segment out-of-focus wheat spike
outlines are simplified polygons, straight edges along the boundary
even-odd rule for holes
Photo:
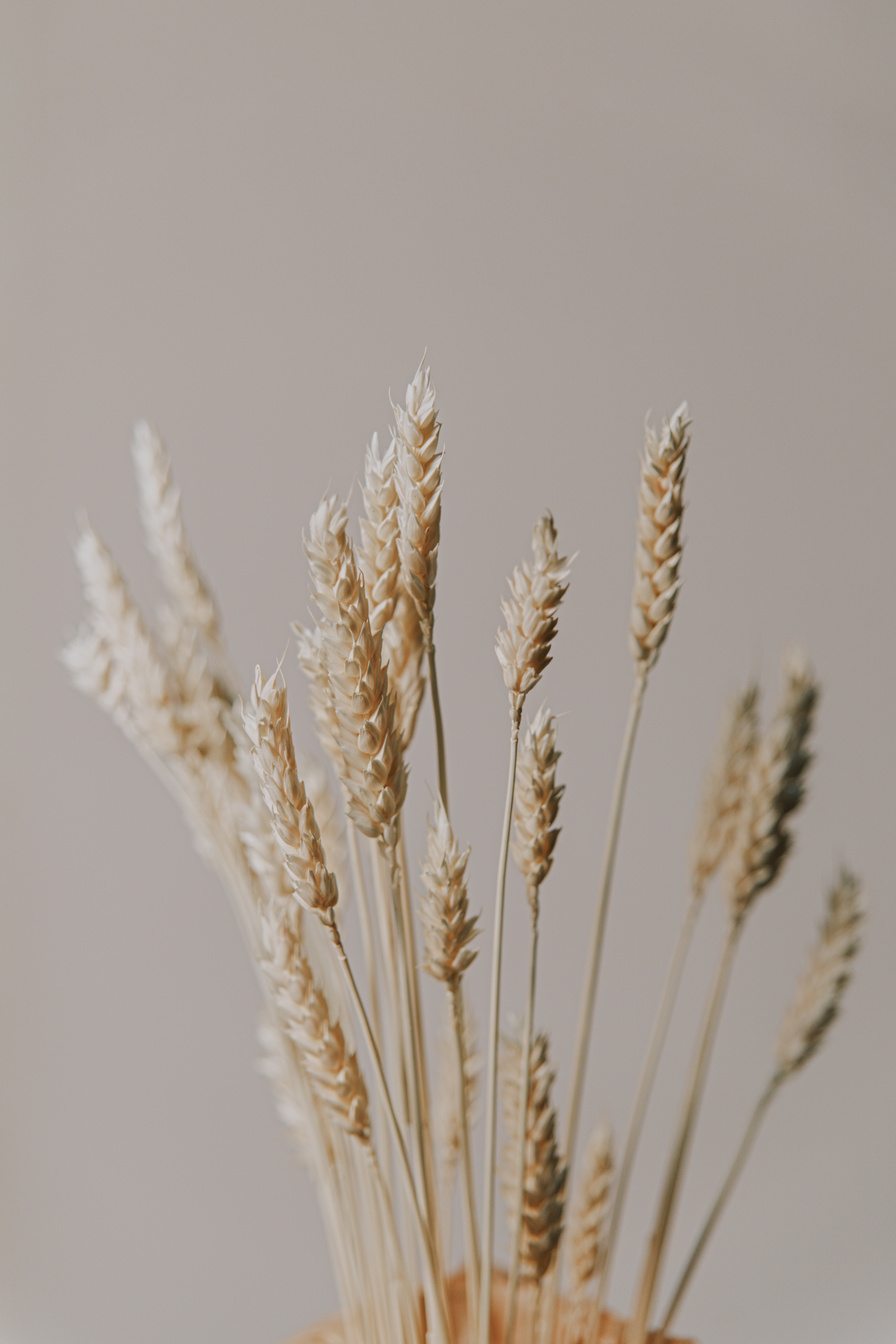
[[[180,492],[175,483],[169,454],[156,431],[145,421],[135,426],[132,449],[139,491],[139,507],[148,546],[158,565],[161,577],[180,618],[197,630],[215,646],[220,642],[219,616],[213,596],[198,568],[182,519]]]
[[[556,1137],[556,1115],[550,1099],[554,1076],[548,1064],[548,1039],[540,1032],[532,1041],[525,1135],[526,1152],[520,1248],[520,1276],[539,1282],[550,1269],[562,1231],[567,1168],[561,1159]],[[501,1182],[509,1217],[512,1222],[517,1204],[520,1116],[523,1070],[522,1048],[519,1039],[504,1037],[501,1063],[502,1106],[507,1140],[501,1166]]]
[[[573,1203],[567,1237],[573,1302],[581,1299],[590,1283],[597,1279],[603,1267],[606,1231],[614,1171],[612,1132],[608,1124],[602,1123],[593,1131],[586,1145],[583,1157],[583,1170],[576,1197]]]
[[[307,697],[320,744],[339,775],[342,765],[341,736],[327,670],[323,661],[321,631],[316,627],[312,632],[294,622],[291,626],[296,637],[298,662],[307,679]]]
[[[192,743],[179,713],[179,699],[172,674],[155,643],[111,553],[85,519],[75,547],[75,555],[89,612],[89,621],[62,656],[81,689],[90,689],[129,737],[139,738],[150,751],[163,758],[189,752]]]
[[[734,920],[742,920],[760,892],[775,880],[792,845],[788,819],[804,798],[806,773],[812,758],[807,746],[819,693],[818,685],[805,658],[794,653],[785,662],[785,695],[775,719],[756,747],[750,767],[744,804],[740,812],[727,873],[729,903]]]
[[[704,783],[703,795],[691,846],[691,873],[692,891],[701,894],[730,851],[744,800],[749,772],[758,739],[758,686],[753,682],[728,707],[719,744]]]
[[[371,632],[364,585],[346,529],[347,514],[334,495],[324,499],[312,518],[304,542],[312,577],[314,598],[320,610],[321,658],[326,670],[337,720],[342,761],[340,776],[348,794],[350,815],[363,833],[379,839],[397,817],[405,796],[406,778],[393,696],[382,660],[381,638]]]
[[[306,908],[324,918],[338,903],[338,890],[335,879],[328,868],[313,810],[297,772],[285,687],[277,685],[277,671],[266,681],[257,667],[251,701],[244,711],[244,722],[252,744],[252,755],[264,798],[269,810],[285,866],[297,898]]]
[[[407,389],[404,408],[393,403],[395,423],[393,442],[396,458],[396,479],[400,502],[400,543],[403,583],[416,608],[426,650],[431,646],[438,551],[440,535],[441,479],[440,424],[438,420],[430,369],[422,360],[413,380]]]
[[[399,587],[400,562],[399,547],[399,501],[396,480],[396,462],[395,441],[391,443],[385,454],[380,455],[378,435],[374,434],[365,455],[365,479],[362,491],[366,514],[360,521],[362,539],[358,557],[367,592],[371,629],[375,635],[380,632],[392,616]]]
[[[556,746],[556,722],[546,706],[542,706],[531,723],[521,744],[518,758],[514,802],[515,836],[510,846],[515,862],[526,882],[530,902],[535,901],[537,891],[549,872],[559,831],[554,825],[565,786],[556,784],[556,770],[561,755]]]
[[[511,595],[500,603],[507,627],[497,633],[496,650],[510,698],[512,715],[518,719],[526,695],[534,688],[551,659],[551,645],[557,629],[557,611],[566,592],[571,560],[558,554],[557,534],[552,515],[546,511],[534,526],[532,541],[533,560],[516,567],[509,583]]]
[[[308,1131],[309,1120],[303,1098],[295,1089],[295,1075],[291,1065],[288,1053],[293,1047],[289,1039],[275,1020],[273,1012],[269,1010],[259,1023],[257,1035],[263,1053],[258,1065],[259,1071],[268,1079],[273,1091],[278,1116],[290,1134],[297,1153],[303,1164],[310,1166],[313,1160],[313,1149]]]
[[[367,1090],[355,1054],[348,1049],[339,1023],[332,1020],[327,1000],[302,949],[298,912],[294,910],[282,921],[263,920],[264,971],[271,988],[272,997],[289,1036],[299,1050],[305,1070],[318,1096],[342,1128],[365,1143],[369,1143],[371,1133]]]
[[[419,905],[423,928],[425,952],[424,968],[435,977],[450,986],[456,984],[463,972],[471,965],[477,953],[472,943],[477,934],[477,916],[470,916],[467,892],[466,867],[470,850],[460,851],[441,799],[436,799],[434,805],[434,821],[427,821],[427,852],[421,868],[425,896]]]
[[[681,582],[679,571],[683,547],[681,528],[684,507],[683,492],[690,423],[687,404],[683,402],[668,421],[664,421],[659,438],[649,424],[645,428],[645,443],[641,471],[635,564],[635,579],[629,628],[630,651],[636,662],[646,671],[653,665],[668,631]]]
[[[842,998],[852,974],[852,963],[860,947],[859,933],[864,914],[858,879],[844,869],[829,892],[826,916],[797,987],[796,995],[782,1023],[777,1050],[777,1065],[780,1076],[787,1076],[803,1066],[820,1047],[831,1024],[839,1013]]]

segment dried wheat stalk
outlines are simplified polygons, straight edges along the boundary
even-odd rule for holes
[[[514,808],[515,836],[512,845],[515,861],[525,881],[530,912],[530,944],[528,986],[521,1044],[523,1064],[522,1092],[527,1093],[535,1007],[541,885],[550,869],[559,828],[555,828],[563,787],[556,784],[556,772],[560,756],[556,746],[556,722],[544,705],[529,725],[518,758]],[[519,1136],[516,1211],[512,1233],[506,1332],[507,1341],[512,1340],[516,1321],[518,1285],[520,1267],[526,1163],[525,1137],[521,1127]]]
[[[485,1188],[483,1197],[482,1266],[478,1336],[479,1344],[488,1344],[494,1214],[495,1141],[496,1137],[500,994],[506,876],[516,776],[520,722],[526,695],[534,688],[551,659],[551,647],[557,628],[557,613],[566,590],[571,561],[558,553],[556,529],[551,514],[545,511],[534,527],[532,541],[532,562],[517,567],[510,581],[511,597],[502,601],[505,629],[497,633],[496,652],[509,694],[511,719],[510,758],[497,878],[490,1002],[486,1106]]]
[[[715,754],[704,782],[703,793],[691,846],[691,893],[671,958],[638,1085],[614,1195],[607,1236],[605,1267],[598,1294],[597,1319],[605,1302],[631,1172],[634,1164],[645,1116],[692,937],[709,880],[729,854],[746,794],[747,780],[758,737],[758,687],[752,683],[728,706]]]
[[[805,775],[811,760],[807,745],[819,689],[804,658],[792,653],[785,662],[785,694],[775,719],[754,749],[727,872],[727,891],[730,919],[696,1048],[638,1292],[635,1311],[634,1344],[644,1344],[649,1315],[690,1144],[705,1085],[712,1048],[737,947],[744,922],[758,895],[778,877],[793,840],[788,822],[805,795]]]
[[[858,880],[846,870],[842,870],[828,895],[827,912],[805,969],[798,983],[794,999],[782,1022],[776,1054],[776,1067],[750,1118],[737,1153],[682,1272],[663,1318],[662,1331],[668,1331],[696,1267],[751,1151],[762,1120],[780,1085],[805,1065],[821,1046],[832,1023],[839,1013],[844,992],[851,978],[854,959],[859,949],[859,932],[864,914]]]
[[[638,501],[635,561],[635,579],[629,622],[629,648],[635,663],[635,677],[617,766],[606,831],[588,960],[580,1005],[568,1108],[566,1147],[570,1167],[574,1165],[584,1085],[618,842],[630,766],[648,678],[669,629],[681,583],[683,493],[690,424],[687,405],[683,402],[668,421],[664,421],[659,438],[647,423]],[[550,1318],[556,1320],[556,1280],[552,1290]]]
[[[473,941],[477,934],[477,917],[469,915],[466,874],[469,851],[460,852],[441,799],[435,802],[435,821],[428,824],[427,852],[422,865],[424,896],[420,906],[425,946],[425,969],[446,985],[450,1001],[455,1044],[455,1083],[453,1094],[458,1112],[457,1123],[464,1180],[464,1215],[468,1270],[468,1310],[471,1321],[478,1313],[477,1283],[480,1269],[467,1098],[466,1034],[460,984],[462,976],[477,956]]]

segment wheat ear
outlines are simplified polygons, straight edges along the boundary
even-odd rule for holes
[[[525,1170],[520,1246],[520,1276],[539,1283],[551,1267],[562,1232],[567,1171],[561,1157],[556,1135],[556,1115],[550,1098],[555,1075],[548,1064],[548,1037],[540,1032],[532,1039],[527,1067],[521,1040],[506,1039],[501,1073],[505,1128],[508,1134],[504,1178],[510,1222],[514,1219],[517,1185],[517,1135],[524,1132]]]
[[[223,660],[225,656],[221,635],[219,613],[214,597],[197,564],[182,518],[180,491],[175,483],[170,456],[156,430],[145,421],[135,426],[132,444],[132,452],[139,493],[139,509],[148,548],[156,561],[164,586],[181,620],[200,634]]]
[[[785,661],[785,692],[782,705],[773,723],[758,745],[751,759],[744,805],[739,814],[727,872],[728,897],[732,920],[742,921],[759,894],[775,880],[792,845],[789,818],[804,798],[806,773],[812,758],[806,743],[812,727],[819,694],[818,685],[804,656],[793,652]]]
[[[758,738],[758,685],[752,681],[729,705],[715,755],[705,778],[702,798],[691,843],[691,888],[695,895],[702,895],[711,879],[730,854],[742,811],[749,773],[755,755]]]
[[[374,434],[365,454],[365,478],[362,490],[365,512],[360,521],[362,540],[359,550],[359,560],[368,595],[371,629],[378,634],[392,617],[399,588],[400,563],[399,544],[399,505],[395,471],[396,457],[394,440],[384,455],[380,453],[378,435]]]
[[[485,1183],[483,1201],[482,1270],[477,1344],[488,1344],[494,1221],[494,1192],[500,998],[506,873],[512,820],[521,715],[526,696],[537,685],[551,658],[551,647],[557,628],[559,607],[566,592],[571,560],[558,554],[556,529],[550,512],[544,512],[534,527],[532,539],[532,561],[517,566],[510,580],[511,596],[500,603],[506,627],[497,634],[496,649],[510,703],[511,729],[507,789],[500,844],[494,920],[486,1086]]]
[[[629,1182],[652,1089],[688,951],[707,883],[729,854],[744,801],[748,773],[756,747],[758,731],[757,718],[758,688],[752,682],[727,708],[715,754],[705,779],[703,793],[691,846],[691,893],[671,958],[638,1085],[622,1159],[620,1163],[607,1234],[605,1264],[598,1295],[598,1321],[608,1293],[610,1274]]]
[[[570,1338],[575,1338],[577,1328],[581,1335],[587,1315],[587,1293],[590,1285],[598,1281],[605,1271],[609,1215],[614,1175],[614,1164],[612,1132],[608,1124],[602,1123],[593,1130],[585,1146],[583,1157],[583,1171],[572,1207],[567,1235],[568,1259],[572,1284],[571,1292],[572,1314]],[[594,1333],[599,1331],[600,1302],[594,1304]]]
[[[659,650],[666,637],[681,584],[680,567],[683,547],[681,531],[684,504],[683,493],[690,425],[687,404],[683,402],[669,420],[664,422],[659,437],[647,423],[641,472],[635,565],[635,580],[629,628],[631,653],[637,663],[649,669],[657,659]]]
[[[726,876],[730,921],[704,1016],[678,1122],[678,1126],[639,1287],[633,1321],[633,1344],[644,1344],[648,1318],[662,1263],[662,1259],[706,1079],[710,1057],[730,974],[745,919],[760,892],[777,878],[792,844],[790,817],[804,797],[806,775],[811,759],[807,744],[818,696],[817,685],[804,657],[792,654],[785,661],[785,690],[780,710],[753,753]]]
[[[398,814],[406,791],[406,778],[400,741],[395,723],[394,700],[381,656],[381,638],[372,634],[364,585],[347,532],[347,512],[334,495],[324,499],[312,517],[304,542],[312,579],[312,596],[320,611],[321,660],[326,670],[335,716],[342,761],[340,775],[349,797],[349,815],[363,833],[378,839]]]
[[[435,591],[440,528],[442,483],[439,438],[441,426],[438,420],[430,369],[425,366],[425,355],[406,393],[405,406],[393,405],[395,423],[393,438],[397,459],[397,482],[400,501],[400,544],[403,586],[415,607],[428,664],[436,740],[440,796],[448,808],[446,752],[433,637]]]
[[[750,1153],[762,1120],[780,1085],[806,1064],[821,1046],[832,1023],[839,1014],[843,996],[852,974],[852,966],[859,949],[859,932],[864,914],[858,880],[844,869],[829,892],[826,915],[797,986],[795,997],[782,1022],[776,1054],[776,1068],[749,1121],[737,1152],[715,1202],[707,1217],[673,1293],[663,1320],[662,1332],[668,1332],[695,1269]]]
[[[518,759],[514,809],[515,832],[511,847],[515,862],[525,881],[530,911],[530,946],[528,987],[522,1039],[522,1056],[524,1063],[523,1095],[528,1092],[528,1066],[534,1019],[539,923],[540,888],[550,869],[559,830],[555,825],[564,788],[556,783],[556,771],[560,756],[556,746],[556,723],[546,706],[542,706],[529,726]],[[517,1191],[511,1241],[511,1256],[505,1337],[509,1344],[513,1337],[517,1306],[526,1160],[525,1134],[520,1128]]]
[[[434,808],[435,820],[428,822],[426,855],[422,865],[424,896],[420,906],[425,948],[424,968],[445,985],[449,995],[455,1044],[455,1090],[458,1107],[458,1126],[463,1174],[463,1200],[467,1266],[466,1278],[469,1320],[474,1321],[478,1314],[478,1284],[480,1268],[467,1101],[466,1066],[461,978],[476,957],[477,949],[472,945],[477,934],[477,917],[469,914],[466,873],[469,850],[460,852],[442,801],[437,799]]]

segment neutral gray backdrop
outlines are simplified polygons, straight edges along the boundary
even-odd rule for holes
[[[5,879],[0,944],[0,1338],[10,1344],[123,1344],[127,1341],[275,1344],[336,1302],[311,1186],[294,1162],[255,1062],[256,987],[223,894],[195,855],[174,805],[102,714],[68,687],[56,654],[82,608],[70,546],[84,506],[146,602],[155,594],[138,527],[128,445],[134,419],[154,417],[172,449],[193,541],[218,593],[238,668],[272,667],[307,603],[300,530],[326,487],[350,490],[366,443],[428,348],[443,422],[445,484],[437,631],[456,831],[470,844],[474,904],[490,906],[506,758],[506,700],[492,649],[502,587],[542,506],[553,508],[564,546],[579,553],[545,693],[561,720],[564,835],[545,899],[540,1015],[552,1032],[564,1096],[598,849],[631,677],[626,638],[641,423],[689,398],[694,420],[681,606],[649,690],[625,820],[586,1105],[623,1129],[666,958],[683,905],[688,829],[722,702],[754,670],[775,698],[780,651],[796,639],[809,649],[825,686],[811,796],[785,878],[756,911],[732,985],[670,1259],[684,1255],[768,1069],[773,1039],[838,862],[864,874],[870,910],[865,947],[843,1019],[821,1057],[781,1095],[680,1320],[705,1344],[885,1344],[896,1339],[896,904],[894,900],[894,299],[896,295],[896,12],[890,3],[451,4],[7,3],[0,5],[2,166],[3,674],[2,824]],[[717,900],[707,910],[645,1141],[612,1296],[628,1304],[689,1046],[723,923]],[[418,851],[434,758],[425,715],[412,761],[411,849]],[[507,1008],[519,1007],[526,915],[516,886],[509,908]],[[311,744],[292,657],[286,658],[299,739]],[[487,955],[472,979],[484,1010]]]

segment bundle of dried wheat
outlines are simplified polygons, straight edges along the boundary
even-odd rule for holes
[[[110,714],[179,800],[202,853],[222,876],[257,970],[264,1003],[262,1042],[280,1113],[315,1176],[345,1311],[314,1336],[354,1344],[511,1344],[514,1340],[644,1344],[726,990],[743,926],[761,893],[780,877],[792,843],[792,816],[804,797],[818,687],[805,658],[788,658],[781,706],[764,734],[759,726],[758,687],[750,684],[727,714],[696,821],[683,922],[659,1006],[617,1172],[608,1125],[594,1129],[573,1185],[583,1086],[629,766],[648,680],[668,635],[681,585],[683,493],[691,424],[684,403],[657,433],[647,426],[638,503],[634,589],[628,631],[635,676],[598,874],[594,922],[585,969],[564,1140],[560,1142],[547,1037],[534,1029],[540,902],[559,836],[558,729],[546,706],[537,712],[520,742],[524,703],[550,664],[570,568],[549,512],[534,524],[531,557],[514,570],[495,647],[511,707],[510,760],[498,859],[484,1087],[484,1188],[478,1201],[473,1176],[474,1097],[482,1065],[463,988],[476,957],[479,915],[470,909],[466,862],[450,821],[446,746],[438,690],[434,627],[442,488],[441,429],[430,370],[422,362],[398,406],[387,452],[374,434],[366,454],[360,546],[351,540],[347,507],[331,494],[313,511],[304,538],[316,615],[312,630],[296,628],[299,658],[326,766],[296,752],[281,669],[242,690],[225,645],[216,603],[191,550],[168,454],[152,429],[138,425],[134,442],[141,519],[166,593],[153,629],[136,605],[111,554],[86,522],[75,549],[87,606],[86,621],[63,653],[73,681]],[[627,1324],[605,1309],[629,1177],[692,932],[712,879],[723,872],[729,923],[685,1086],[631,1319]],[[774,1095],[814,1055],[838,1012],[857,949],[861,912],[858,881],[844,871],[830,892],[828,913],[780,1035],[775,1067],[654,1338],[665,1335]],[[505,1150],[500,1171],[510,1227],[510,1273],[494,1265],[494,1208],[504,907],[510,851],[521,874],[532,921],[523,1028],[502,1053]],[[408,777],[406,753],[429,685],[439,775],[417,892],[408,863],[402,825]],[[434,1107],[420,970],[443,984],[452,1024]],[[350,959],[342,931],[345,891],[361,925],[363,970]],[[460,1177],[465,1268],[452,1274],[451,1211]]]

